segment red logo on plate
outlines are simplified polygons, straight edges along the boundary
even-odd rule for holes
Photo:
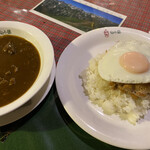
[[[106,28],[104,31],[104,34],[107,39],[109,36],[109,32]]]

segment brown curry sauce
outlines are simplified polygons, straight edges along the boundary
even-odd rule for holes
[[[40,58],[39,54],[37,50],[33,45],[33,44],[22,38],[16,36],[10,35],[3,35],[5,36],[0,36],[0,107],[1,107],[8,104],[12,102],[24,94],[32,85],[36,79],[38,75],[40,68]]]

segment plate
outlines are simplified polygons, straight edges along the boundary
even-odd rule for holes
[[[48,93],[51,88],[54,81],[56,68],[55,61],[53,64],[52,71],[49,78],[48,79],[44,85],[39,91],[37,94],[32,97],[32,99],[22,106],[12,112],[0,117],[0,126],[3,126],[11,123],[20,119],[25,116],[37,107],[44,99]]]
[[[146,41],[150,42],[150,34],[137,30],[128,28],[120,27],[108,27],[94,30],[86,33],[80,36],[70,43],[66,48],[60,57],[57,65],[56,74],[56,85],[60,99],[64,107],[67,112],[76,123],[84,130],[94,137],[106,143],[119,147],[131,149],[150,149],[150,144],[149,140],[150,138],[150,134],[146,134],[150,132],[150,112],[146,115],[144,119],[140,120],[135,126],[131,124],[127,121],[120,120],[119,116],[114,115],[110,116],[104,114],[100,107],[93,105],[83,91],[82,82],[79,76],[83,70],[87,68],[89,60],[94,57],[98,54],[103,52],[115,44],[119,40],[129,40],[134,39],[139,40]]]

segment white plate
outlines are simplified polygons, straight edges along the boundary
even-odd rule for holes
[[[82,82],[78,75],[88,66],[88,61],[93,57],[109,48],[119,40],[129,39],[136,39],[150,42],[150,35],[144,32],[132,29],[120,27],[108,27],[94,30],[84,34],[75,39],[74,41],[69,44],[62,54],[60,58],[57,66],[56,77],[56,85],[60,99],[64,107],[73,120],[84,130],[96,138],[102,141],[115,146],[124,148],[133,149],[146,149],[150,148],[150,113],[146,115],[144,119],[138,122],[136,126],[132,125],[126,121],[123,121],[118,117],[114,115],[110,116],[103,114],[102,110],[98,107],[90,103],[90,101],[86,95],[83,92]]]
[[[50,75],[54,59],[54,50],[51,42],[47,35],[42,31],[34,26],[31,25],[27,23],[25,23],[14,21],[0,21],[0,36],[7,35],[11,35],[18,36],[27,40],[28,41],[29,41],[35,46],[38,51],[40,58],[40,68],[39,73],[34,83],[27,91],[14,101],[0,108],[0,117],[6,114],[15,110],[20,107],[31,99],[41,88],[47,80]]]
[[[55,61],[52,68],[51,76],[50,74],[50,76],[44,85],[39,91],[37,94],[32,97],[32,99],[25,104],[19,108],[5,115],[0,117],[0,126],[6,125],[15,121],[23,117],[29,113],[37,107],[44,99],[48,93],[51,88],[54,81],[56,68]]]

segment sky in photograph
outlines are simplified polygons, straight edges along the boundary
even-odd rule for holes
[[[115,23],[120,24],[123,19],[113,15],[107,13],[99,10],[92,7],[90,7],[86,5],[80,3],[72,0],[59,0],[57,1],[62,1],[68,4],[72,4],[71,5],[79,8],[85,11],[86,12],[94,14],[98,16],[100,16],[109,20]]]

